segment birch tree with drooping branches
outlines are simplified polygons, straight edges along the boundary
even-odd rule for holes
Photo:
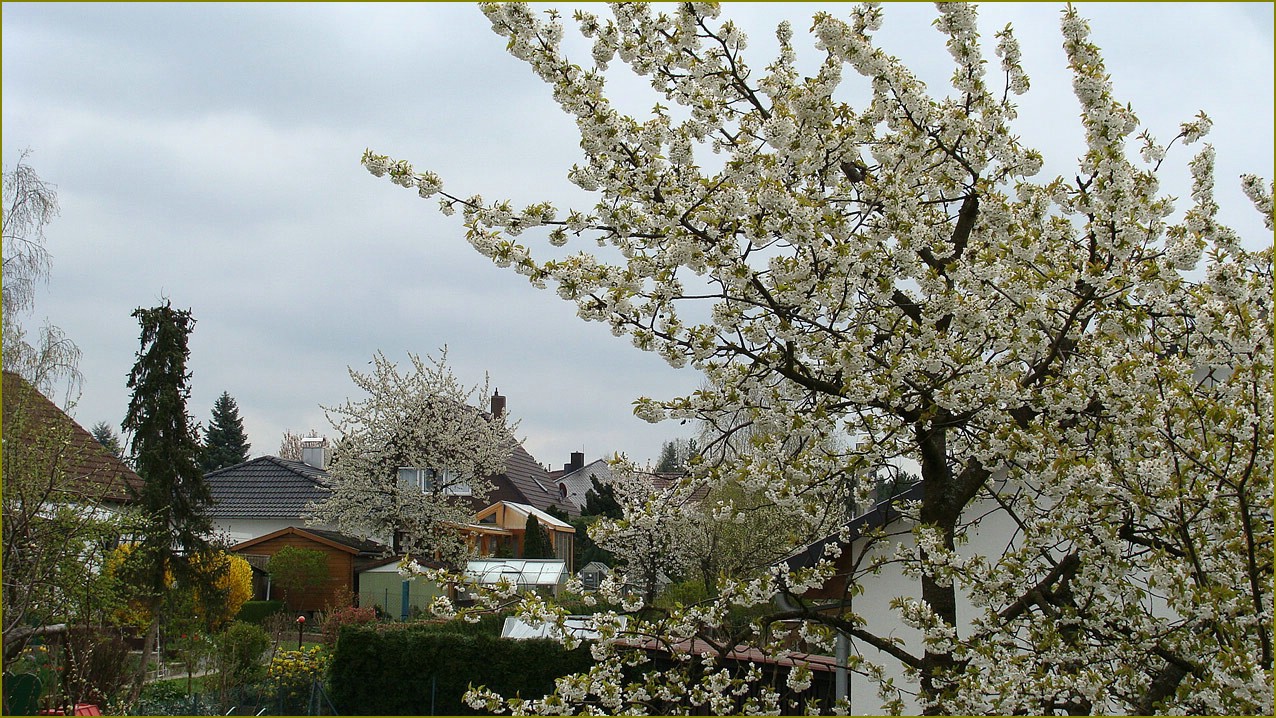
[[[668,13],[644,4],[614,4],[611,20],[577,11],[579,30],[594,42],[590,64],[574,64],[562,51],[563,28],[555,11],[540,16],[526,5],[486,3],[483,10],[512,55],[527,63],[579,129],[584,160],[569,170],[568,181],[597,198],[590,208],[561,210],[546,201],[524,207],[446,191],[439,175],[368,150],[365,168],[461,214],[470,244],[493,261],[574,303],[581,318],[605,323],[636,346],[705,374],[705,385],[689,397],[637,400],[635,413],[646,420],[702,420],[732,450],[694,468],[685,481],[734,487],[813,518],[853,496],[864,506],[882,466],[917,465],[923,497],[900,507],[912,528],[879,558],[857,565],[843,603],[815,606],[801,596],[829,578],[838,547],[816,566],[724,581],[713,600],[622,625],[614,613],[601,613],[592,671],[560,680],[555,694],[531,701],[473,691],[473,705],[490,711],[639,713],[825,711],[850,708],[810,698],[810,675],[796,668],[779,688],[725,658],[740,642],[785,657],[769,629],[781,620],[796,622],[809,646],[830,648],[837,632],[852,641],[850,669],[878,681],[882,710],[936,713],[1270,713],[1272,709],[1272,255],[1270,235],[1245,242],[1218,219],[1209,117],[1201,112],[1163,143],[1117,98],[1086,21],[1069,6],[1059,24],[1087,147],[1070,176],[1039,177],[1044,157],[1015,136],[1016,98],[1030,88],[1011,26],[995,33],[994,59],[986,59],[972,5],[940,3],[934,24],[954,62],[949,91],[934,96],[904,64],[873,44],[886,12],[872,4],[815,16],[810,31],[823,62],[812,77],[799,76],[790,24],[778,27],[779,55],[758,75],[744,61],[745,36],[711,4],[680,4]],[[606,69],[617,60],[648,81],[661,100],[645,120],[625,115],[608,99]],[[889,565],[913,580],[915,590],[894,600],[889,620],[870,619],[849,601]],[[1174,146],[1196,145],[1186,209],[1161,191],[1162,162]],[[670,650],[694,637],[708,648],[656,670],[634,646],[646,640]],[[665,525],[679,502],[628,503],[621,526]],[[720,633],[726,609],[768,605],[777,606],[745,635]],[[1272,228],[1272,184],[1247,174],[1240,187]],[[998,551],[969,551],[965,540],[982,526],[1007,526]],[[522,604],[527,615],[557,621],[553,606],[533,597]],[[846,97],[845,76],[867,79],[868,96]],[[605,586],[635,612],[644,602]],[[894,640],[905,627],[919,639]]]

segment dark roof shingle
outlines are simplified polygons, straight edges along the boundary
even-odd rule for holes
[[[579,515],[579,510],[567,500],[560,497],[558,483],[550,478],[549,473],[520,445],[516,445],[506,464],[505,471],[491,479],[495,489],[489,497],[489,504],[501,500],[506,500],[529,504],[538,509],[546,511],[552,506],[571,515]],[[518,495],[513,495],[507,490],[502,492],[502,485],[505,481]]]

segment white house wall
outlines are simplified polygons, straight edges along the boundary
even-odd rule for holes
[[[920,656],[923,652],[920,631],[900,623],[899,613],[890,609],[893,599],[904,597],[915,599],[920,598],[920,581],[905,576],[897,563],[884,565],[879,574],[867,577],[863,582],[864,591],[852,599],[852,610],[865,619],[865,628],[884,638],[900,638],[910,653]],[[1017,527],[1005,513],[998,511],[984,518],[976,528],[967,533],[968,542],[959,548],[959,553],[966,555],[1002,555]],[[917,714],[921,709],[913,699],[918,685],[906,678],[899,661],[864,643],[851,640],[851,653],[883,667],[886,676],[894,678],[895,685],[909,691],[905,697],[905,714]],[[850,672],[848,676],[848,695],[853,715],[881,715],[885,713],[876,683],[860,673]],[[886,527],[887,532],[897,536],[895,541],[881,543],[870,550],[869,558],[894,555],[899,541],[912,548],[911,522],[901,520]],[[957,598],[959,635],[967,632],[976,610],[959,590]],[[978,515],[991,508],[976,505],[968,515]],[[862,550],[862,540],[853,548],[857,553]]]
[[[894,599],[903,597],[918,599],[920,595],[920,580],[904,576],[898,563],[885,565],[879,574],[865,577],[863,592],[853,598],[852,609],[865,619],[865,628],[885,638],[901,638],[908,652],[918,656],[922,655],[921,632],[901,623],[898,613],[889,607]],[[1003,556],[1018,533],[1018,525],[990,499],[972,504],[965,516],[984,516],[976,526],[966,532],[967,542],[958,546],[958,553],[963,556],[981,555],[990,557]],[[893,677],[896,686],[906,689],[904,714],[917,714],[921,709],[914,699],[918,685],[905,676],[899,661],[866,644],[851,639],[851,653],[883,667],[886,677]],[[884,713],[876,682],[858,673],[850,672],[848,676],[848,697],[851,702],[851,713],[857,715],[880,715]],[[870,549],[870,556],[894,555],[896,545],[902,543],[912,548],[911,521],[904,520],[889,524],[886,529],[896,540]],[[978,612],[959,588],[957,595],[958,635],[969,635],[972,620]],[[1174,614],[1161,599],[1148,597],[1148,613],[1173,620]],[[862,551],[863,541],[857,541],[853,550]]]

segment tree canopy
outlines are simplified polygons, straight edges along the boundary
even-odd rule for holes
[[[591,64],[566,57],[557,12],[538,15],[526,5],[487,3],[481,7],[513,56],[527,63],[580,131],[582,157],[567,179],[598,199],[592,207],[562,211],[546,201],[524,206],[444,190],[440,176],[368,150],[364,167],[463,216],[467,240],[481,253],[572,302],[582,319],[604,322],[638,348],[703,372],[707,383],[690,397],[638,400],[635,413],[646,420],[699,420],[713,429],[700,452],[709,457],[671,490],[732,487],[834,534],[816,565],[721,581],[716,598],[628,628],[673,643],[693,635],[713,646],[752,645],[775,656],[787,648],[768,628],[795,621],[813,651],[849,640],[848,670],[875,683],[882,710],[936,713],[1269,713],[1272,709],[1272,252],[1270,235],[1246,243],[1218,219],[1212,146],[1204,143],[1190,160],[1191,192],[1185,207],[1161,192],[1162,162],[1173,147],[1199,144],[1212,125],[1202,112],[1163,142],[1117,96],[1086,21],[1070,6],[1059,23],[1087,148],[1067,176],[1039,177],[1044,157],[1015,136],[1016,98],[1030,89],[1012,27],[994,33],[994,59],[986,59],[973,5],[940,3],[934,25],[954,62],[949,89],[939,96],[873,41],[887,11],[874,4],[816,14],[809,29],[822,63],[812,77],[798,73],[792,26],[778,27],[779,54],[759,74],[745,61],[745,36],[711,4],[682,4],[667,13],[645,4],[615,4],[612,20],[577,11],[579,31],[593,43]],[[792,670],[783,696],[724,655],[620,681],[626,651],[605,642],[591,671],[542,700],[525,703],[476,690],[475,707],[547,712],[586,708],[617,712],[701,709],[727,713],[834,709],[810,693],[810,671]],[[852,538],[829,508],[870,505],[886,466],[920,475],[919,497],[897,507],[906,532]],[[614,528],[638,550],[672,561],[684,501],[629,501]],[[659,101],[646,119],[623,114],[608,95],[608,67],[618,61],[648,80]],[[767,609],[745,635],[722,633],[721,614],[731,605]],[[1272,228],[1272,184],[1245,174],[1239,187]],[[912,587],[883,601],[885,614],[853,598],[882,584],[887,574]],[[817,604],[803,597],[827,583],[838,560],[849,567],[844,595]],[[719,521],[736,520],[740,509],[728,500],[714,508]],[[847,76],[867,81],[862,97],[843,86]],[[573,241],[594,249],[563,254]],[[992,547],[972,541],[998,532]]]
[[[487,386],[466,388],[447,367],[445,349],[438,359],[409,355],[410,366],[404,373],[380,352],[374,356],[372,373],[349,372],[352,380],[367,396],[324,409],[338,436],[326,480],[333,493],[312,509],[314,520],[337,525],[345,532],[393,543],[398,551],[431,555],[437,551],[448,560],[459,560],[467,551],[464,540],[454,528],[472,520],[471,497],[485,498],[491,489],[489,477],[503,469],[515,445],[511,428],[504,413],[494,416],[477,403],[490,395]]]
[[[90,432],[95,439],[110,453],[118,458],[124,458],[124,449],[119,437],[115,430],[109,422],[105,421],[99,421],[91,427]]]
[[[269,558],[266,568],[272,579],[284,592],[287,600],[295,604],[302,599],[305,592],[322,586],[329,576],[326,554],[319,550],[289,546],[285,546]]]

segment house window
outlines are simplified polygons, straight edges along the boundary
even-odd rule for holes
[[[468,484],[456,480],[450,472],[445,469],[441,472],[435,469],[420,469],[412,467],[399,467],[398,472],[398,479],[401,485],[413,487],[423,492],[433,492],[436,486],[440,486],[443,495],[470,496],[472,491]]]

